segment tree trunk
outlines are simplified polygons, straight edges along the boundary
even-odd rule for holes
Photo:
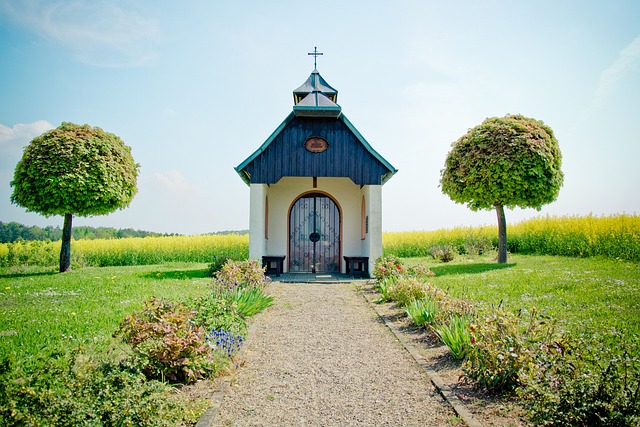
[[[498,256],[498,263],[507,263],[507,240],[506,223],[506,219],[504,211],[504,206],[500,205],[495,205],[496,210],[497,214],[498,224],[498,235],[499,239]]]
[[[63,228],[61,249],[60,258],[60,272],[66,272],[70,271],[71,253],[72,220],[72,214],[66,213],[64,219],[64,224]]]

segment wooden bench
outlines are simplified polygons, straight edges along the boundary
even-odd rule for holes
[[[266,268],[265,273],[269,275],[274,275],[278,277],[282,274],[283,270],[283,263],[286,256],[262,256],[262,267]]]
[[[369,277],[368,257],[356,256],[352,257],[344,256],[344,259],[346,263],[346,274],[352,276]]]

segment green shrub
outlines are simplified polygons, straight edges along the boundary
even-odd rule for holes
[[[474,306],[470,303],[462,299],[454,298],[447,293],[435,287],[432,287],[433,290],[431,294],[436,300],[440,309],[436,317],[436,323],[444,323],[448,321],[450,317],[454,316],[471,318],[476,316],[476,311]]]
[[[443,323],[433,329],[442,342],[449,347],[451,353],[455,359],[461,360],[466,358],[471,346],[471,341],[470,330],[467,317],[455,315],[451,317],[447,323]]]
[[[211,294],[191,302],[190,306],[194,307],[194,315],[193,320],[195,324],[207,330],[227,331],[234,334],[244,336],[246,332],[246,325],[245,318],[255,315],[272,304],[273,297],[266,295],[264,291],[268,280],[262,267],[254,260],[240,262],[227,260],[223,267],[215,275]]]
[[[209,263],[208,268],[208,272],[209,276],[214,277],[218,271],[220,271],[228,261],[229,260],[225,258],[220,256],[214,255],[213,257],[213,261]]]
[[[264,294],[263,288],[239,288],[234,291],[232,306],[234,305],[237,313],[240,317],[245,318],[251,317],[269,307],[273,301],[273,297]]]
[[[401,259],[393,255],[379,257],[375,262],[373,274],[374,278],[380,281],[390,277],[400,276],[403,272],[403,264]]]
[[[438,260],[442,262],[450,262],[455,258],[455,254],[456,250],[452,246],[446,245],[444,246],[436,246],[429,248],[429,252],[433,258],[433,259]]]
[[[247,326],[245,321],[238,313],[235,307],[229,304],[229,300],[218,293],[216,294],[207,295],[197,299],[190,304],[194,311],[193,321],[197,326],[207,330],[215,329],[218,330],[226,330],[243,336],[246,335]]]
[[[477,240],[465,244],[463,247],[463,251],[458,251],[462,254],[463,253],[471,257],[480,256],[494,249],[493,245],[492,245],[491,241],[487,240]]]
[[[145,303],[145,308],[141,311],[128,316],[122,321],[114,335],[121,336],[124,342],[131,345],[133,352],[133,363],[137,366],[146,374],[148,378],[190,383],[207,376],[215,371],[217,366],[205,342],[205,335],[204,328],[195,326],[192,320],[195,313],[190,311],[181,304],[164,301],[159,301],[154,298]]]
[[[390,291],[397,280],[398,280],[399,276],[389,276],[378,280],[375,286],[376,290],[381,294],[380,298],[375,302],[379,302],[378,303],[391,301]]]
[[[629,345],[621,344],[622,350],[616,355],[609,349],[603,349],[598,342],[582,340],[557,341],[549,345],[542,345],[536,355],[535,362],[525,378],[527,385],[518,392],[531,420],[535,425],[556,426],[640,426],[640,363],[637,343]]]
[[[432,287],[415,278],[411,277],[401,276],[389,288],[388,293],[390,300],[395,301],[399,306],[404,307],[408,306],[413,301],[417,299],[423,299],[428,298],[432,290]]]
[[[417,326],[424,327],[434,324],[436,316],[439,310],[438,305],[434,300],[428,298],[426,299],[417,299],[411,302],[406,308],[406,312],[407,314]]]
[[[30,368],[18,366],[4,358],[0,363],[0,426],[46,426],[53,425],[76,426],[170,426],[193,424],[197,419],[198,414],[177,400],[172,388],[158,381],[147,381],[144,375],[131,368],[110,363],[98,363],[76,352],[49,354],[31,362]]]
[[[478,323],[470,326],[472,346],[469,351],[468,358],[463,368],[466,377],[476,382],[479,386],[495,392],[514,392],[518,386],[523,385],[523,375],[533,361],[536,348],[550,340],[552,331],[546,322],[537,322],[534,310],[530,313],[528,321],[524,320],[520,312],[516,314],[499,307],[495,307],[492,313],[483,319],[479,319]]]
[[[265,270],[259,264],[257,260],[253,259],[252,260],[238,261],[227,260],[221,269],[215,274],[214,281],[214,293],[221,289],[234,289],[237,287],[261,287],[265,286],[269,279],[264,275]]]
[[[416,264],[406,269],[406,273],[407,275],[420,278],[432,277],[436,275],[426,266],[422,264]]]

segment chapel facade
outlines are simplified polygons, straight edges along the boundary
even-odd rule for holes
[[[376,152],[342,112],[342,108],[337,103],[338,92],[314,69],[308,79],[293,92],[293,110],[257,150],[234,169],[250,188],[250,231],[249,258],[261,260],[270,273],[338,273],[354,275],[371,275],[374,260],[382,255],[382,185],[398,171]]]

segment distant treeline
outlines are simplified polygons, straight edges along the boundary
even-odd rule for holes
[[[12,243],[18,240],[33,241],[54,241],[61,240],[62,236],[62,229],[59,227],[47,226],[43,228],[36,226],[27,226],[14,222],[4,223],[0,221],[0,243]],[[151,237],[167,236],[170,234],[166,234],[130,229],[119,229],[104,227],[97,228],[85,226],[77,226],[72,228],[72,235],[74,239],[116,239],[134,237]]]
[[[19,240],[30,241],[54,241],[61,240],[62,236],[62,229],[59,227],[47,226],[43,228],[36,226],[26,226],[16,222],[4,223],[0,221],[0,243],[12,243]],[[137,237],[149,237],[178,236],[178,233],[159,233],[146,231],[136,230],[130,228],[124,229],[118,229],[106,227],[73,226],[72,231],[72,235],[75,240],[84,239],[90,240],[97,239],[115,239]],[[244,235],[249,233],[249,230],[227,230],[209,233],[208,234],[214,235],[226,235],[233,234]]]
[[[233,234],[240,235],[245,235],[249,234],[249,230],[223,230],[225,231],[221,231],[209,233],[206,234],[213,235],[229,235]]]

